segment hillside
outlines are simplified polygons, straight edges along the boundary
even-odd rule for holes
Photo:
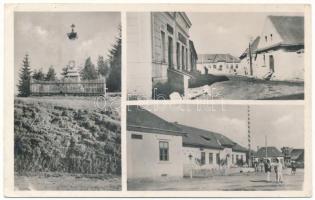
[[[16,174],[23,175],[35,172],[58,172],[62,173],[120,175],[121,173],[121,138],[120,115],[120,97],[111,97],[105,100],[97,100],[92,97],[31,97],[27,98],[15,98],[14,107],[14,158],[15,164],[14,169]]]

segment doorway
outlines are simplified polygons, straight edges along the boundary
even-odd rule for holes
[[[270,55],[269,58],[269,62],[270,72],[274,73],[272,72],[276,71],[274,69],[274,59],[273,55]]]

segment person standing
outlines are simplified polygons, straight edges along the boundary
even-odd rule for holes
[[[270,160],[268,158],[265,163],[265,167],[264,165],[265,169],[265,173],[267,174],[267,182],[270,182],[270,178],[271,168]]]
[[[283,183],[283,166],[281,162],[280,162],[278,158],[276,161],[277,163],[276,167],[277,169],[276,175],[278,176],[276,176],[278,184],[279,183]]]
[[[291,166],[291,174],[294,175],[296,174],[296,165],[294,161],[292,161]]]

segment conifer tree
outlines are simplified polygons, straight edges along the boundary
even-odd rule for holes
[[[120,92],[121,90],[121,29],[119,26],[119,34],[117,38],[116,37],[116,41],[112,48],[109,52],[110,68],[109,75],[106,82],[108,90],[108,91],[113,92]]]
[[[23,65],[20,71],[20,78],[18,88],[19,93],[18,95],[22,97],[25,97],[30,96],[30,82],[31,72],[29,62],[28,54],[26,54],[23,61]]]

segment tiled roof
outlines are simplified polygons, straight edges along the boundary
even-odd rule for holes
[[[235,63],[239,63],[240,61],[239,59],[229,54],[198,54],[198,59],[197,63],[215,63],[220,62]]]
[[[299,158],[304,158],[304,149],[293,149],[290,153],[291,159],[296,160],[301,159]]]
[[[260,40],[260,36],[259,36],[257,37],[256,37],[254,41],[252,41],[250,45],[252,54],[256,52],[254,51],[256,51]],[[239,58],[242,59],[246,57],[248,53],[249,49],[248,47],[242,54]]]
[[[127,130],[131,131],[135,131],[153,133],[163,134],[174,135],[184,135],[181,129],[177,127],[172,123],[168,122],[167,121],[148,111],[139,106],[128,106],[127,109]]]
[[[283,155],[276,147],[272,147],[273,146],[269,147],[262,147],[256,152],[255,156],[259,158],[265,158],[266,156],[266,154],[268,158],[269,157],[282,157]],[[267,150],[267,154],[266,153],[266,148]]]
[[[304,17],[300,16],[268,16],[268,17],[283,40],[282,44],[293,45],[300,44],[304,44]]]

